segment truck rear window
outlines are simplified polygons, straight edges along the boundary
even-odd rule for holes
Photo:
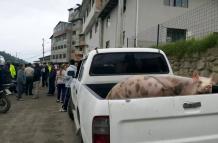
[[[92,62],[89,74],[91,75],[89,76],[116,75],[121,75],[142,74],[164,74],[169,73],[169,69],[166,61],[163,55],[159,53],[139,52],[132,53],[134,52],[128,53],[129,52],[123,53],[124,52],[120,53],[103,53],[95,55]]]

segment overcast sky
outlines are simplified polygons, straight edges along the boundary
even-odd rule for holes
[[[77,3],[81,4],[82,0],[0,0],[0,51],[4,51],[13,55],[23,59],[31,62],[35,60],[42,56],[42,38],[45,38],[45,49],[46,55],[50,54],[50,41],[49,37],[52,35],[53,29],[59,21],[67,21],[68,17],[68,9],[76,6]]]

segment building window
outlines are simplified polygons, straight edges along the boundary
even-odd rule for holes
[[[84,15],[83,22],[84,24],[86,19]]]
[[[58,59],[58,55],[56,55],[56,59]]]
[[[71,34],[76,35],[76,31],[72,31],[74,32]]]
[[[110,46],[110,41],[106,41],[106,48],[109,48]]]
[[[110,16],[108,16],[106,20],[106,27],[109,27],[110,25]]]
[[[82,49],[84,48],[79,48],[80,51],[84,50]]]
[[[181,7],[188,8],[188,0],[164,0],[164,5],[177,7]]]
[[[126,10],[126,4],[127,0],[123,0],[123,14]]]
[[[72,41],[72,45],[75,45],[75,41]]]
[[[53,59],[55,59],[55,55],[53,55]]]
[[[177,7],[186,7],[187,9],[188,5],[188,0],[174,0],[174,6]]]
[[[64,45],[64,48],[66,48],[66,45]]]
[[[92,37],[92,28],[90,31],[90,40]]]
[[[59,58],[62,59],[62,54],[61,55],[60,53]]]
[[[98,20],[95,24],[95,34],[97,32],[98,26]]]
[[[126,34],[124,30],[123,32],[123,46],[125,43],[125,34]]]
[[[167,28],[167,37],[166,41],[169,42],[174,42],[180,40],[186,40],[186,34],[187,30],[185,29],[181,29]]]
[[[63,54],[63,58],[66,58],[66,54]]]

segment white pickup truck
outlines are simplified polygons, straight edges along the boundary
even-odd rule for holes
[[[85,59],[84,59],[79,72],[78,78],[74,80],[71,86],[72,100],[70,100],[69,109],[69,113],[73,115],[77,131],[81,136],[84,143],[170,143],[179,143],[183,142],[200,143],[218,143],[218,94],[210,94],[183,96],[144,98],[136,99],[114,100],[106,100],[105,98],[110,90],[116,83],[129,77],[129,76],[143,74],[173,74],[171,67],[166,56],[161,50],[146,48],[111,48],[109,49],[100,49],[91,51]]]

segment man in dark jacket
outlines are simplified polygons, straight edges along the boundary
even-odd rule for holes
[[[38,63],[35,63],[34,70],[34,75],[33,79],[34,83],[35,91],[33,98],[34,99],[40,98],[39,97],[39,89],[40,83],[41,73],[41,69]]]
[[[3,76],[4,78],[3,71],[3,67],[5,63],[5,61],[4,57],[0,56],[0,90],[2,90],[3,86],[2,88],[3,80]]]
[[[51,64],[51,70],[49,74],[49,88],[48,95],[49,95],[53,96],[55,92],[55,85],[56,75],[56,71],[53,64],[52,66]]]
[[[26,81],[26,77],[24,73],[25,65],[20,65],[20,67],[17,74],[17,93],[18,91],[17,100],[19,101],[23,101],[22,94],[24,93]]]
[[[11,78],[9,69],[6,67],[4,57],[0,56],[0,90],[4,89],[3,88],[2,85],[5,84],[11,83]]]
[[[47,82],[49,73],[48,66],[45,64],[44,63],[41,70],[42,80],[42,87],[46,86],[47,88],[48,86],[48,80]]]

